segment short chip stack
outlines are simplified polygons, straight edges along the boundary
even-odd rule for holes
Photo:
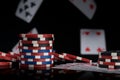
[[[120,50],[117,50],[113,51],[104,51],[100,53],[99,54],[98,63],[98,67],[102,68],[113,69],[120,69]]]
[[[54,55],[51,53],[53,53],[53,49],[54,35],[52,34],[20,34],[19,51],[20,49],[20,63],[19,65],[20,69],[25,69],[34,70],[38,70],[47,69],[52,67],[54,63]]]

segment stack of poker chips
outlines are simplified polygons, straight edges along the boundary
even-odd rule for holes
[[[54,61],[54,55],[51,53],[53,53],[53,49],[54,35],[52,34],[20,34],[19,48],[20,52],[20,60],[19,67],[20,69],[35,70],[51,69],[49,68],[53,67]]]
[[[98,67],[102,68],[111,69],[120,69],[120,50],[116,50],[114,51],[104,51],[99,53],[98,60]]]
[[[14,61],[15,63],[17,59],[17,55],[13,54],[15,53],[9,52],[8,53],[0,51],[0,69],[2,69],[13,68],[14,66],[13,67]]]

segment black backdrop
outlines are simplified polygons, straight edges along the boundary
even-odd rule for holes
[[[120,49],[119,44],[120,46],[119,37],[120,32],[119,29],[119,25],[120,27],[119,20],[119,6],[118,2],[111,0],[95,0],[95,1],[97,5],[97,9],[95,14],[93,18],[90,20],[87,18],[75,7],[67,0],[44,0],[43,4],[42,4],[37,13],[33,19],[31,23],[27,23],[20,19],[15,16],[15,12],[18,4],[20,0],[2,0],[0,3],[1,3],[0,22],[1,26],[0,24],[0,51],[6,52],[11,51],[12,47],[17,43],[19,39],[18,35],[21,33],[25,33],[29,31],[34,27],[35,27],[38,29],[39,33],[51,33],[55,34],[55,39],[54,48],[56,51],[61,53],[62,52],[72,53],[78,55],[80,55],[80,31],[81,28],[91,28],[104,29],[106,33],[106,40],[107,50],[116,50]]]

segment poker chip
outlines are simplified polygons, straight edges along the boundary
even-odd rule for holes
[[[53,49],[53,47],[51,46],[39,47],[31,47],[23,46],[19,46],[19,49],[25,49],[34,50],[32,49],[39,50],[46,50]]]
[[[44,52],[42,53],[20,53],[21,55],[32,56],[49,56],[53,54],[52,52]]]
[[[31,41],[39,41],[37,40],[43,41],[54,40],[54,38],[29,38],[23,37],[25,38],[20,38],[20,40],[24,40]]]
[[[20,43],[27,44],[53,44],[53,41],[48,40],[50,41],[28,41],[20,40]]]
[[[120,51],[118,50],[114,50],[110,51],[103,51],[99,53],[98,58],[98,67],[102,68],[111,69],[120,69]]]
[[[20,43],[20,46],[24,46],[31,47],[42,47],[53,46],[53,44],[26,44]]]
[[[54,34],[20,34],[20,37],[24,37],[31,38],[42,38],[40,37],[45,38],[43,37],[48,38],[54,37]]]
[[[116,69],[120,69],[120,66],[110,65],[103,65],[99,64],[98,67],[108,69],[114,69],[112,70]]]
[[[12,61],[12,58],[7,56],[1,56],[0,54],[0,60],[5,60]]]
[[[0,62],[0,69],[12,68],[12,62]]]
[[[20,52],[25,53],[25,52],[30,53],[42,53],[49,52],[53,52],[53,50],[52,49],[48,50],[33,50],[35,49],[31,50],[25,49],[20,49]]]
[[[22,58],[19,60],[23,61],[21,60],[26,61],[33,62],[37,61],[35,62],[39,61],[37,62],[41,61],[42,62],[52,61],[56,60],[54,58],[50,58],[40,59],[31,59],[27,58],[29,59],[25,58]]]
[[[55,53],[53,53],[54,56],[56,60],[65,59],[65,60],[74,61],[71,59],[67,56],[61,54]]]
[[[30,56],[23,55],[19,56],[22,58],[33,59],[41,59],[50,58],[54,58],[54,56],[53,55],[47,56]]]
[[[69,57],[74,60],[78,60],[86,62],[92,64],[92,60],[85,58],[77,56],[71,54],[65,53],[61,53],[64,55]]]
[[[14,55],[14,53],[8,53],[0,52],[0,56],[12,57],[16,57],[18,55]]]
[[[103,51],[99,53],[99,55],[106,56],[120,56],[120,51],[118,50],[114,51]]]
[[[120,60],[118,59],[111,59],[99,58],[98,61],[109,62],[120,62]]]
[[[98,64],[103,64],[101,65],[105,64],[103,65],[109,65],[120,66],[120,62],[110,62],[98,61]]]
[[[0,66],[3,66],[12,65],[12,62],[0,62]]]
[[[26,61],[21,60],[20,63],[21,64],[34,65],[44,65],[49,64],[53,64],[53,61],[47,61],[43,62],[39,61],[36,62]]]
[[[99,58],[108,59],[120,59],[120,56],[103,56],[99,55]]]

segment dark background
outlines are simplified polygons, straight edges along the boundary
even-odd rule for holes
[[[104,29],[106,34],[106,40],[107,50],[116,50],[120,49],[119,44],[120,46],[120,41],[119,37],[120,31],[119,26],[120,28],[119,16],[120,18],[118,11],[119,13],[119,2],[118,2],[115,0],[95,0],[95,1],[97,5],[97,9],[95,14],[93,18],[90,20],[84,15],[72,4],[67,0],[44,0],[41,6],[35,16],[31,22],[32,23],[27,23],[15,16],[15,12],[19,3],[20,0],[2,0],[0,6],[1,10],[0,19],[0,51],[6,52],[11,51],[12,47],[17,43],[19,39],[18,35],[21,33],[25,33],[29,31],[34,27],[35,27],[38,29],[39,33],[52,33],[55,35],[55,39],[54,48],[57,52],[61,53],[62,52],[72,53],[78,55],[80,55],[80,31],[81,28],[91,28]]]

